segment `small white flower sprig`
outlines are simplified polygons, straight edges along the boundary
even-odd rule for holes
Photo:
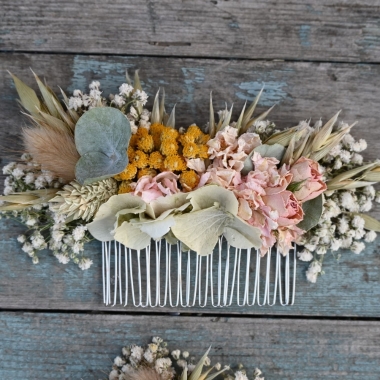
[[[330,252],[334,254],[341,249],[347,249],[356,254],[362,253],[365,249],[365,243],[371,243],[376,239],[377,235],[375,231],[368,228],[364,213],[371,211],[375,202],[380,204],[380,193],[371,184],[363,187],[345,188],[324,192],[325,200],[323,206],[323,212],[318,224],[312,229],[302,236],[298,243],[304,247],[298,253],[298,258],[302,261],[311,262],[306,274],[308,281],[315,283],[320,275],[324,274],[322,267],[324,256]],[[361,153],[367,148],[367,142],[363,139],[356,140],[351,134],[347,134],[340,143],[329,152],[319,163],[324,173],[325,181],[335,177],[344,172],[352,170],[363,165],[363,157]],[[336,253],[336,259],[340,259],[341,255]]]
[[[221,376],[227,380],[248,380],[249,378],[242,364],[239,365],[236,371],[232,371],[229,366],[222,367],[220,363],[212,365],[209,356],[208,358],[209,349],[198,362],[188,351],[173,350],[170,354],[167,344],[161,337],[154,337],[151,343],[144,347],[133,345],[127,346],[122,349],[122,355],[115,357],[112,370],[109,375],[108,380],[212,380]],[[250,379],[255,380],[265,380],[260,370],[256,367]],[[204,367],[208,368],[203,372]]]
[[[28,208],[16,209],[0,212],[0,218],[13,219],[19,221],[27,227],[26,233],[18,236],[17,241],[22,244],[22,250],[30,256],[34,264],[39,263],[39,258],[38,253],[46,249],[50,249],[61,264],[67,264],[71,259],[75,263],[83,270],[87,269],[93,264],[92,260],[84,256],[84,245],[92,239],[88,233],[86,225],[78,221],[73,221],[67,224],[65,216],[59,214],[52,210],[48,201],[43,203],[39,202]],[[41,169],[41,166],[33,161],[32,157],[28,154],[23,154],[19,162],[11,162],[3,167],[3,174],[6,174],[4,193],[6,195],[29,191],[35,194],[43,194],[52,190],[53,195],[62,185],[62,180],[56,178],[49,172]]]

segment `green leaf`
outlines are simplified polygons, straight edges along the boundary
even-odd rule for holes
[[[203,210],[215,206],[215,204],[223,211],[227,212],[235,216],[237,215],[238,211],[239,204],[233,192],[216,185],[207,185],[189,193],[187,197],[190,201],[193,206],[193,211]]]
[[[223,233],[224,227],[228,225],[232,217],[232,215],[221,210],[216,206],[207,209],[180,215],[175,217],[175,224],[171,228],[176,238],[182,242],[192,250],[196,252],[200,255],[207,255],[213,252],[213,250],[218,241],[219,236]]]
[[[131,249],[140,250],[144,249],[149,245],[151,241],[151,237],[145,233],[140,230],[139,226],[133,224],[129,222],[123,222],[120,227],[116,228],[114,237],[116,241],[122,244]]]
[[[250,171],[254,170],[254,166],[251,158],[252,158],[254,152],[258,152],[262,157],[273,157],[281,161],[285,153],[286,149],[283,145],[275,143],[275,144],[271,145],[267,145],[267,144],[260,145],[254,149],[253,150],[244,161],[244,166],[241,172],[243,175],[247,175]]]
[[[257,248],[257,249],[261,247],[262,242],[260,237],[261,233],[259,229],[248,224],[236,216],[229,225],[225,227],[224,232],[224,236],[229,244],[234,247],[241,249],[246,249]]]
[[[102,241],[109,241],[114,239],[113,231],[115,226],[116,221],[120,215],[126,215],[131,214],[135,215],[144,212],[146,208],[146,203],[140,198],[127,193],[127,194],[114,195],[105,203],[101,205],[92,222],[87,225],[89,231],[95,239]]]
[[[322,194],[317,197],[308,201],[307,201],[302,204],[302,208],[304,212],[304,218],[301,222],[297,224],[297,228],[298,227],[306,232],[318,224],[323,211],[323,204],[324,200]]]
[[[359,213],[355,215],[358,215],[364,219],[365,223],[364,228],[368,230],[371,230],[376,232],[380,232],[380,222],[376,219],[366,214],[361,214]]]
[[[81,116],[76,125],[75,132],[75,143],[78,151],[81,156],[76,165],[76,179],[82,184],[87,184],[107,178],[111,177],[123,171],[128,163],[128,158],[126,153],[131,135],[131,128],[128,120],[123,113],[114,108],[106,107],[92,108]]]

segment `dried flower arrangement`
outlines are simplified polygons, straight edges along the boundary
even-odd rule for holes
[[[237,120],[232,122],[232,107],[218,112],[219,119],[216,123],[211,96],[209,121],[202,129],[193,123],[187,128],[175,128],[175,108],[169,116],[165,110],[165,96],[156,94],[151,112],[145,107],[148,98],[136,72],[133,84],[129,79],[119,87],[119,94],[103,97],[99,82],[91,82],[89,95],[77,89],[69,99],[62,90],[63,102],[35,75],[42,97],[12,74],[21,103],[33,125],[23,130],[25,152],[19,162],[6,165],[2,171],[7,176],[0,210],[5,217],[16,217],[28,227],[30,233],[18,237],[26,253],[37,263],[37,252],[48,247],[62,264],[73,260],[82,269],[90,268],[92,260],[84,256],[84,245],[94,237],[101,241],[115,240],[132,249],[143,249],[154,239],[165,239],[171,244],[179,242],[184,250],[192,250],[203,256],[211,253],[222,235],[231,246],[243,249],[258,249],[264,256],[274,245],[285,256],[294,244],[304,247],[298,251],[298,259],[311,262],[306,276],[313,283],[322,272],[322,259],[327,252],[347,248],[358,254],[365,248],[364,242],[372,242],[380,228],[380,223],[366,214],[380,197],[372,185],[380,180],[380,165],[379,161],[364,163],[360,153],[368,147],[364,140],[355,141],[350,132],[354,124],[337,123],[339,112],[323,125],[320,119],[313,127],[305,120],[292,128],[279,131],[267,117],[272,108],[257,117],[253,116],[262,90],[249,107],[244,106]]]
[[[229,366],[222,367],[220,363],[212,365],[208,355],[210,348],[197,363],[194,357],[187,351],[174,350],[170,353],[166,343],[162,338],[154,337],[151,343],[144,347],[133,345],[123,347],[122,352],[122,356],[117,356],[114,360],[113,367],[108,378],[110,380],[167,380],[175,379],[182,380],[211,380],[222,377],[227,380],[248,380],[248,376],[242,364],[239,364],[236,371],[232,371]],[[262,373],[257,367],[252,375],[252,380],[265,380],[261,375]],[[204,372],[204,367],[208,367],[205,371]]]

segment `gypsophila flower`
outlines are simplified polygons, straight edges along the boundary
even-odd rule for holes
[[[121,357],[117,356],[114,360],[114,364],[119,367],[122,367],[125,363],[125,359],[124,361]]]
[[[246,375],[246,374],[241,371],[236,371],[234,375],[235,375],[235,380],[248,380],[247,376]]]
[[[134,99],[140,102],[141,102],[142,105],[145,105],[147,101],[148,97],[148,96],[145,92],[140,90],[136,90],[132,96],[133,98]]]
[[[144,358],[148,363],[152,363],[154,360],[154,356],[151,350],[149,349],[147,350],[146,350],[144,354]]]
[[[322,267],[320,262],[318,261],[313,261],[310,265],[306,273],[307,280],[310,282],[315,283],[317,280],[318,275],[321,273]]]
[[[129,97],[133,91],[135,89],[130,84],[124,83],[119,87],[120,96],[121,95],[126,95],[124,96]]]
[[[113,101],[114,102],[116,106],[121,107],[125,104],[125,98],[119,95],[115,95]]]
[[[55,254],[55,256],[61,264],[67,264],[70,260],[71,259],[67,256],[63,254],[59,253]]]
[[[365,243],[356,241],[352,243],[351,247],[351,251],[356,254],[358,254],[362,252],[365,248]]]
[[[365,239],[364,237],[365,242],[370,243],[374,241],[376,239],[377,235],[375,231],[368,231],[365,235]]]
[[[313,255],[312,254],[309,250],[305,249],[297,253],[297,257],[302,261],[308,262],[312,260],[313,259]]]
[[[172,357],[176,360],[178,360],[181,354],[181,351],[177,349],[177,350],[172,351],[171,353]]]
[[[187,351],[183,351],[182,353],[182,357],[186,359],[189,357],[189,352]]]
[[[24,235],[19,235],[17,238],[18,242],[23,243],[25,243],[26,239],[26,236]]]
[[[144,351],[142,347],[138,346],[135,346],[131,348],[131,357],[134,361],[139,362],[141,361]]]
[[[79,263],[79,268],[83,270],[86,270],[90,268],[93,263],[93,261],[89,259],[85,258],[83,258]]]

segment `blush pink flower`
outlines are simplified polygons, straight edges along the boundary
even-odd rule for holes
[[[277,243],[280,251],[285,257],[289,252],[289,250],[293,247],[293,243],[305,232],[299,228],[295,226],[291,226],[290,228],[284,227],[280,227],[278,228],[277,237]]]
[[[300,203],[295,197],[292,192],[285,190],[285,191],[275,194],[263,196],[263,200],[265,204],[269,206],[273,211],[277,211],[279,215],[277,222],[279,226],[289,226],[298,224],[299,222],[303,220],[304,214]]]
[[[260,137],[256,134],[252,133],[245,133],[238,137],[238,129],[228,126],[221,131],[217,132],[215,137],[207,142],[209,148],[208,152],[212,161],[211,167],[219,167],[230,168],[240,172],[243,169],[245,160],[250,152],[257,146],[261,145]]]
[[[148,203],[162,196],[174,194],[180,192],[177,185],[178,176],[171,172],[163,172],[154,177],[148,176],[143,176],[137,181],[136,186],[134,191],[134,195],[141,197],[144,201]]]
[[[290,171],[293,175],[292,183],[300,183],[300,188],[294,192],[295,197],[301,202],[304,202],[315,198],[325,191],[327,188],[326,183],[324,183],[322,179],[322,175],[319,168],[319,164],[312,160],[305,157],[301,157],[294,163],[290,169]]]

